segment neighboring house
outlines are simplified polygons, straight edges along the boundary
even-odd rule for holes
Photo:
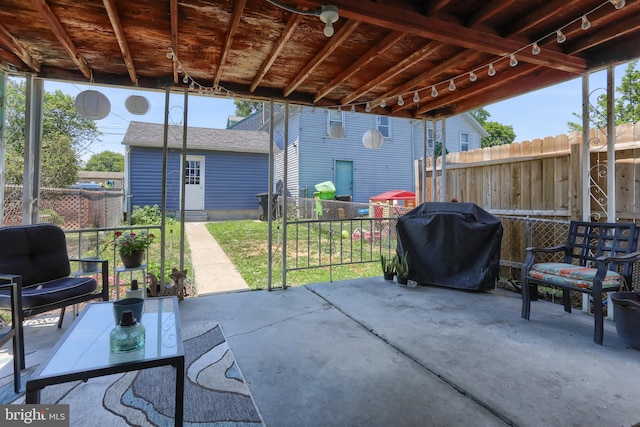
[[[78,183],[97,183],[108,187],[109,183],[113,183],[113,188],[119,189],[123,188],[124,172],[112,172],[90,171],[78,171]]]
[[[269,134],[263,131],[245,131],[188,127],[186,159],[182,155],[183,126],[171,125],[169,131],[166,183],[167,187],[167,211],[180,212],[181,188],[181,162],[186,160],[185,179],[185,209],[192,218],[205,219],[228,219],[257,218],[259,206],[256,194],[268,191],[268,168]],[[126,210],[131,211],[133,206],[156,205],[161,206],[162,188],[164,125],[134,121],[130,123],[122,143],[126,146],[125,161],[125,195],[128,201]]]
[[[368,202],[371,197],[390,190],[415,190],[414,161],[424,156],[424,133],[422,121],[335,110],[314,109],[307,107],[291,107],[289,115],[288,175],[287,182],[290,193],[303,197],[313,197],[316,183],[331,181],[336,185],[336,195],[351,195],[354,202]],[[489,135],[469,113],[446,118],[446,148],[448,152],[465,151],[480,148],[481,138]],[[275,181],[283,179],[284,161],[284,112],[281,107],[275,115],[274,142],[281,151],[276,154]],[[232,129],[268,129],[268,124],[261,110],[233,125]],[[365,148],[362,141],[363,135],[368,129],[378,129],[384,137],[382,147],[374,150]],[[432,152],[435,142],[442,139],[442,121],[437,121],[435,137],[431,121],[427,121],[427,137],[428,157]],[[344,131],[342,137],[332,138],[330,134],[331,125],[340,125]]]

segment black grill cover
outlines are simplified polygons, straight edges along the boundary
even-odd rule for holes
[[[499,272],[500,249],[503,229],[500,221],[495,217],[473,203],[443,202],[431,202],[422,204],[399,218],[397,223],[398,245],[398,256],[408,253],[409,279],[425,284],[431,284],[471,290],[488,290],[494,288]]]

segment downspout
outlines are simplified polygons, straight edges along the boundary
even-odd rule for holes
[[[289,105],[288,101],[285,101],[284,108],[285,108],[284,119],[284,148],[283,175],[282,214],[282,288],[287,289],[286,279],[287,263],[287,210],[288,166],[289,127]]]

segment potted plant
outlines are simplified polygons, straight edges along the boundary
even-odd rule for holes
[[[395,254],[393,257],[386,257],[382,253],[380,258],[382,269],[384,276],[385,281],[392,281],[396,271],[396,260],[397,258]]]
[[[396,268],[397,280],[398,284],[406,285],[408,282],[409,267],[408,264],[408,252],[405,252],[404,256],[401,259],[396,257]]]
[[[133,232],[126,234],[116,230],[115,234],[114,245],[118,250],[122,261],[125,268],[133,268],[138,267],[141,265],[145,250],[151,245],[155,236],[153,234],[143,231],[137,234]]]

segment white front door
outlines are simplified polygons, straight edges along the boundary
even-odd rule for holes
[[[185,171],[184,175],[185,185],[185,210],[191,210],[200,211],[204,210],[204,166],[205,164],[204,157],[198,156],[187,156],[185,163]]]

